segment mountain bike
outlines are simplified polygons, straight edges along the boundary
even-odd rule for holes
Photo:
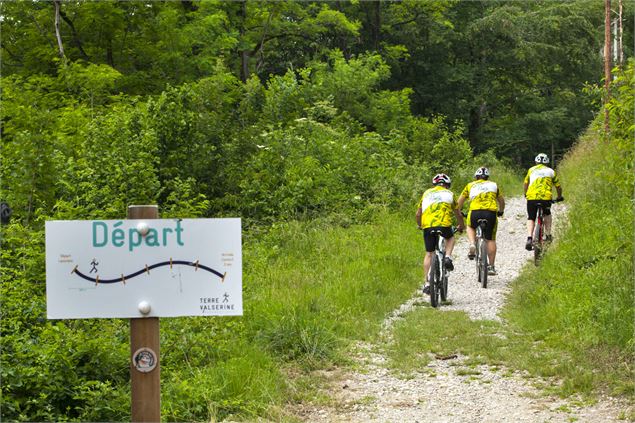
[[[448,272],[444,265],[445,253],[445,238],[441,235],[441,231],[437,230],[433,230],[431,233],[436,237],[436,243],[435,251],[432,257],[428,278],[430,285],[430,300],[431,306],[437,308],[441,301],[447,301],[448,285]],[[458,230],[453,227],[453,234]]]
[[[544,250],[546,246],[546,242],[544,232],[544,211],[542,205],[538,203],[536,218],[534,222],[534,230],[532,236],[532,248],[534,252],[534,263],[537,267],[543,255]],[[552,204],[565,200],[562,198],[557,198],[559,199],[549,201]]]
[[[475,258],[477,275],[477,279],[483,288],[487,288],[488,276],[488,265],[487,240],[483,236],[487,223],[487,219],[478,219],[476,230],[476,256]]]

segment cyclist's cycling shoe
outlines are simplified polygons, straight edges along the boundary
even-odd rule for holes
[[[473,261],[476,255],[476,249],[475,245],[470,245],[468,255],[468,259]]]
[[[487,269],[488,275],[492,275],[493,276],[497,275],[497,271],[496,271],[494,266],[489,264]]]
[[[429,285],[425,285],[422,291],[423,291],[424,294],[428,294],[429,296],[430,292],[430,287]]]
[[[546,235],[545,238],[546,242],[550,242],[548,243],[552,242],[552,235]]]
[[[531,251],[533,249],[532,244],[532,238],[530,237],[528,237],[525,245],[525,249],[529,251]]]
[[[445,257],[444,260],[444,264],[445,268],[449,271],[453,271],[454,270],[454,266],[451,258],[449,257]]]

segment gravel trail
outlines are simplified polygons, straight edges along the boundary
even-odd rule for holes
[[[550,422],[605,422],[618,421],[625,405],[611,398],[605,398],[593,406],[578,406],[574,401],[545,396],[518,373],[509,374],[509,370],[480,366],[474,374],[459,374],[459,364],[467,357],[460,356],[450,360],[433,360],[425,373],[418,373],[409,379],[398,379],[385,368],[386,358],[377,352],[372,344],[357,344],[355,356],[356,370],[337,369],[324,373],[331,382],[329,394],[334,400],[331,406],[304,408],[299,414],[305,422]],[[532,259],[532,253],[524,249],[526,234],[525,202],[523,198],[510,198],[504,215],[499,222],[496,265],[498,275],[489,277],[487,289],[482,289],[475,279],[474,262],[467,259],[468,237],[460,237],[454,252],[455,271],[450,274],[449,298],[453,304],[441,306],[441,310],[463,310],[474,320],[500,320],[498,314],[511,281],[515,279],[526,262]],[[418,293],[391,314],[384,322],[384,335],[389,337],[392,323],[425,299]],[[565,215],[564,204],[553,206],[555,225],[559,216]]]

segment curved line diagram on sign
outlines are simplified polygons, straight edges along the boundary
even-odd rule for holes
[[[144,273],[149,273],[149,271],[155,268],[168,265],[172,268],[172,265],[184,265],[194,267],[197,269],[203,269],[221,278],[221,282],[223,282],[227,273],[223,274],[207,266],[199,264],[198,262],[193,262],[181,260],[171,260],[154,264],[149,266],[147,264],[145,268],[128,275],[123,275],[120,277],[112,279],[100,279],[99,277],[93,278],[84,274],[78,270],[76,266],[71,272],[88,281],[96,283],[107,283],[105,284],[123,282],[129,279],[133,278]]]

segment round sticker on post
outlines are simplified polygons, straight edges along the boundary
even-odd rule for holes
[[[157,358],[156,354],[153,350],[149,348],[144,347],[139,349],[134,353],[132,358],[132,362],[134,366],[139,372],[146,373],[151,372],[156,366],[157,362]]]

